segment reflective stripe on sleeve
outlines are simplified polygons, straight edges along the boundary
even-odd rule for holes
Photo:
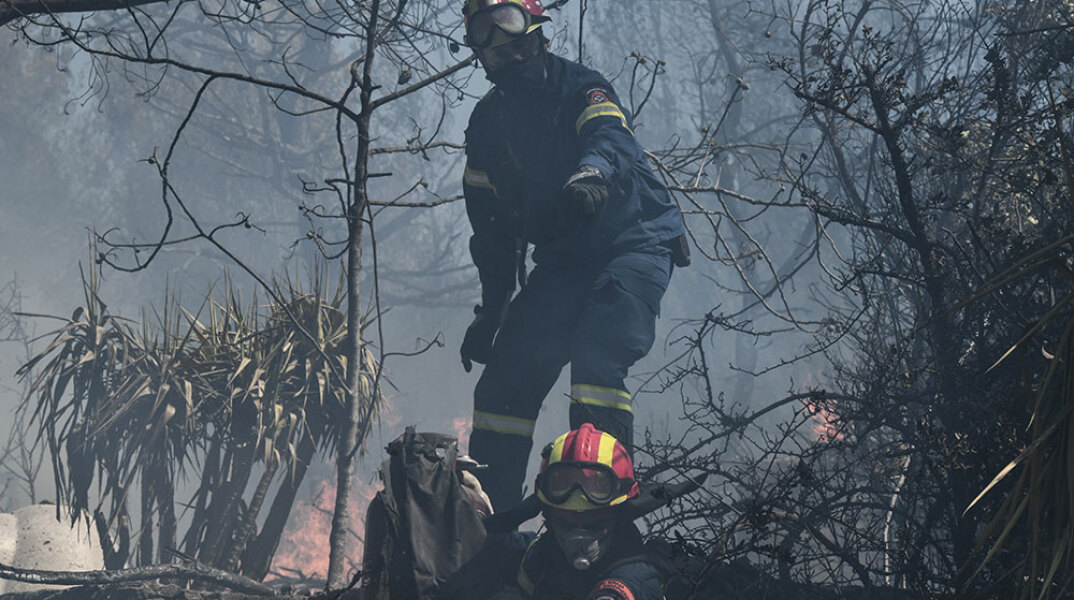
[[[486,189],[496,192],[496,187],[492,184],[487,172],[475,169],[467,165],[464,171],[464,183],[472,187]]]
[[[474,410],[473,419],[473,428],[504,434],[525,437],[532,437],[535,426],[535,420]]]
[[[622,111],[617,105],[611,102],[602,102],[600,103],[587,106],[581,113],[576,122],[576,132],[579,133],[585,123],[595,118],[603,116],[610,116],[617,117],[625,129],[633,135],[633,131],[629,128],[625,114]]]
[[[632,412],[632,399],[629,393],[622,390],[585,384],[574,384],[571,389],[571,398],[573,402]]]

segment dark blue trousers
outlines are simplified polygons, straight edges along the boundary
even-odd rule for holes
[[[625,386],[628,369],[651,349],[655,336],[655,321],[672,272],[671,253],[663,246],[621,254],[595,269],[582,266],[537,264],[526,287],[511,301],[504,323],[494,341],[492,356],[475,388],[473,429],[469,446],[470,455],[491,468],[480,477],[497,511],[520,502],[536,418],[544,399],[568,361],[571,365],[570,429],[587,422],[613,435],[633,450],[633,417],[630,395]]]

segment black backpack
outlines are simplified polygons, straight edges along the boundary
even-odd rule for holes
[[[432,600],[443,583],[479,552],[486,538],[486,530],[470,496],[462,487],[455,465],[458,451],[456,437],[432,433],[416,433],[413,427],[407,427],[404,434],[388,445],[389,459],[383,463],[379,474],[385,486],[371,502],[366,518],[366,547],[363,562],[363,600]]]

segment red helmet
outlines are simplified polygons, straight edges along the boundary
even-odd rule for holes
[[[539,473],[535,485],[539,499],[548,507],[574,511],[596,510],[619,504],[639,493],[631,458],[625,447],[610,434],[598,430],[586,422],[579,428],[562,435],[545,448]]]
[[[465,0],[463,10],[466,32],[465,44],[474,48],[486,48],[501,45],[538,29],[543,22],[551,20],[539,0]]]

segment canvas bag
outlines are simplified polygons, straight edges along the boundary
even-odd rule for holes
[[[371,541],[373,530],[380,529],[382,541],[378,548],[366,547],[367,556],[363,563],[366,571],[363,586],[367,598],[382,600],[432,600],[443,583],[479,552],[486,538],[486,531],[470,497],[462,488],[455,466],[458,449],[456,438],[436,433],[418,433],[408,426],[403,434],[387,446],[389,457],[382,465],[380,474],[384,487],[371,504],[367,519],[367,541]]]

